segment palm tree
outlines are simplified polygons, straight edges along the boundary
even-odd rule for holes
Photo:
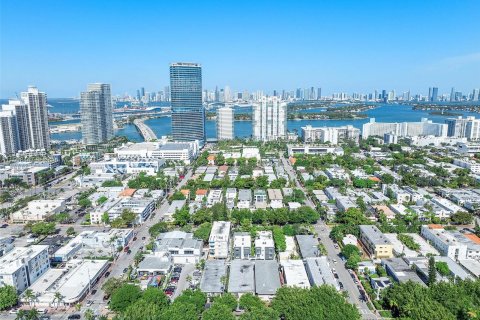
[[[86,320],[93,320],[95,317],[95,315],[92,309],[88,309],[84,312],[84,316]]]
[[[101,315],[97,317],[97,320],[108,320],[108,317],[105,315]]]
[[[78,304],[74,304],[76,305],[74,306],[76,311],[80,311],[82,306],[81,303],[76,303]]]
[[[32,289],[26,289],[23,295],[25,300],[26,301],[28,302],[31,307],[32,305],[32,301],[34,306],[35,304],[36,297]]]
[[[34,308],[32,309],[28,311],[27,310],[26,319],[29,320],[35,320],[39,319],[39,313],[37,309]]]
[[[27,315],[27,311],[22,309],[20,309],[16,315],[16,316],[15,320],[25,320]]]
[[[54,297],[53,301],[54,305],[56,301],[57,306],[56,307],[57,310],[59,306],[61,301],[62,301],[64,297],[63,297],[61,293],[57,291],[57,292],[54,293]]]

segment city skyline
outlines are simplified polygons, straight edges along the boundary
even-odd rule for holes
[[[168,82],[168,65],[175,61],[196,61],[204,66],[204,88],[213,88],[217,85],[253,90],[269,91],[310,86],[321,87],[325,96],[335,92],[366,92],[375,89],[424,92],[430,87],[438,87],[442,91],[453,86],[463,93],[476,88],[480,71],[480,51],[474,40],[480,24],[475,15],[480,6],[477,1],[463,1],[461,10],[452,10],[449,1],[437,3],[433,7],[428,3],[408,2],[395,6],[375,1],[360,3],[345,1],[340,3],[296,4],[294,10],[289,6],[273,6],[268,3],[255,4],[256,10],[238,10],[231,4],[223,4],[212,9],[193,2],[177,4],[148,4],[148,10],[132,2],[94,6],[88,1],[61,3],[46,2],[15,1],[2,3],[1,54],[0,98],[12,98],[19,89],[31,84],[42,88],[53,97],[77,97],[85,83],[100,82],[110,83],[116,94],[129,92],[134,95],[134,88],[159,88]],[[86,50],[79,40],[94,34],[100,29],[104,30],[105,35],[92,43],[96,50]],[[33,50],[17,50],[23,40],[28,38]],[[75,21],[68,18],[72,9],[86,18]],[[183,9],[184,15],[163,15],[157,20],[158,12],[174,12]],[[263,17],[268,14],[279,22],[271,25]],[[24,23],[18,24],[15,14],[21,10]],[[444,39],[455,39],[454,45],[443,46]],[[32,30],[41,36],[32,39]],[[129,23],[117,17],[126,15]],[[129,28],[134,23],[140,32]],[[222,29],[218,29],[218,21],[223,21]],[[173,22],[176,27],[165,32]],[[364,23],[369,19],[375,23]]]

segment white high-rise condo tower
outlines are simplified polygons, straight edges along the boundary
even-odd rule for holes
[[[28,122],[27,134],[29,135],[29,144],[28,149],[33,149],[40,150],[38,149],[50,150],[50,135],[48,123],[47,100],[47,95],[43,92],[39,92],[38,88],[31,86],[29,86],[27,92],[22,92],[21,95],[23,102],[27,106]],[[26,150],[24,146],[23,150]]]
[[[111,96],[110,84],[96,83],[87,85],[87,91],[81,93],[81,105],[82,140],[86,144],[96,144],[108,141],[114,136],[113,128],[113,118],[112,114],[113,110]]]
[[[218,109],[217,114],[217,140],[230,140],[234,138],[234,115],[232,107],[223,107]]]
[[[261,141],[266,141],[286,138],[287,130],[287,104],[276,97],[262,97],[259,103],[254,105],[253,110],[253,119],[252,123],[253,131],[253,139]]]

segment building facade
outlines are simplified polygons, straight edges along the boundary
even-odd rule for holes
[[[426,136],[434,136],[443,137],[447,136],[447,124],[434,123],[428,119],[424,118],[419,122],[386,123],[376,123],[374,118],[370,118],[370,122],[363,124],[362,131],[362,138],[366,139],[370,136],[379,136],[383,138],[386,133],[394,134],[399,137]]]
[[[33,245],[29,247],[16,247],[0,259],[0,287],[7,285],[13,286],[18,291],[16,292],[21,293],[31,285],[44,273],[50,268],[50,263],[47,245]]]
[[[97,144],[105,142],[111,139],[114,135],[113,128],[113,110],[111,98],[111,89],[109,84],[97,83],[87,85],[87,91],[81,93],[81,100],[80,105],[82,129],[82,139],[85,144]]]
[[[21,93],[21,100],[10,100],[8,104],[2,105],[0,112],[0,153],[7,155],[11,155],[21,150],[50,150],[50,134],[48,124],[47,103],[46,94],[40,91],[35,87],[29,87],[27,91]]]
[[[350,125],[339,127],[313,127],[310,125],[301,128],[302,132],[302,137],[304,142],[318,142],[323,143],[330,142],[330,144],[337,145],[340,141],[351,140],[358,141],[360,134],[360,130]]]
[[[287,134],[287,104],[276,97],[261,97],[259,104],[254,105],[253,110],[252,126],[253,128],[253,139],[260,141],[267,141],[279,139],[285,139]]]
[[[198,140],[203,145],[206,139],[205,124],[205,111],[202,102],[202,70],[200,64],[194,63],[187,63],[179,62],[170,65],[170,82],[171,96],[170,94],[172,113],[172,135],[174,140],[183,141],[191,141]]]
[[[217,114],[217,140],[230,140],[234,138],[234,113],[232,107],[223,107],[218,109]]]
[[[39,149],[50,150],[50,135],[48,123],[47,102],[47,97],[45,93],[39,91],[37,87],[30,86],[27,91],[21,93],[21,99],[27,108],[28,122],[27,120],[28,127],[25,131],[22,126],[21,132],[24,132],[29,135],[29,144],[28,148],[24,148],[21,150],[33,149],[37,150]],[[25,119],[20,119],[21,123],[25,124]],[[25,116],[24,111],[22,117]]]

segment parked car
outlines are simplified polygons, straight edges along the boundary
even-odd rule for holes
[[[105,278],[107,278],[110,274],[110,273],[108,270],[105,274]]]
[[[71,314],[73,315],[69,315],[67,319],[71,320],[76,319],[81,319],[81,315],[79,314]]]
[[[8,224],[2,224],[0,227],[3,228],[9,227],[8,226]]]
[[[94,288],[91,293],[93,295],[95,295],[97,292],[96,288],[95,290]]]
[[[342,291],[344,288],[343,283],[341,282],[339,282],[339,286]]]
[[[179,266],[175,266],[177,267],[174,267],[173,272],[177,273],[181,273],[182,269],[183,268]]]
[[[127,254],[131,254],[131,250],[129,250],[128,249]]]
[[[334,273],[334,277],[337,279],[339,279],[339,277],[337,273]]]
[[[145,240],[146,238],[147,237],[142,237],[142,240]]]
[[[136,241],[137,239],[137,237],[135,237],[134,236],[133,241]]]
[[[130,248],[128,247],[130,246],[126,246],[123,251],[126,252],[128,252]]]
[[[170,279],[170,281],[175,283],[179,281],[179,277],[176,276],[172,276]]]

